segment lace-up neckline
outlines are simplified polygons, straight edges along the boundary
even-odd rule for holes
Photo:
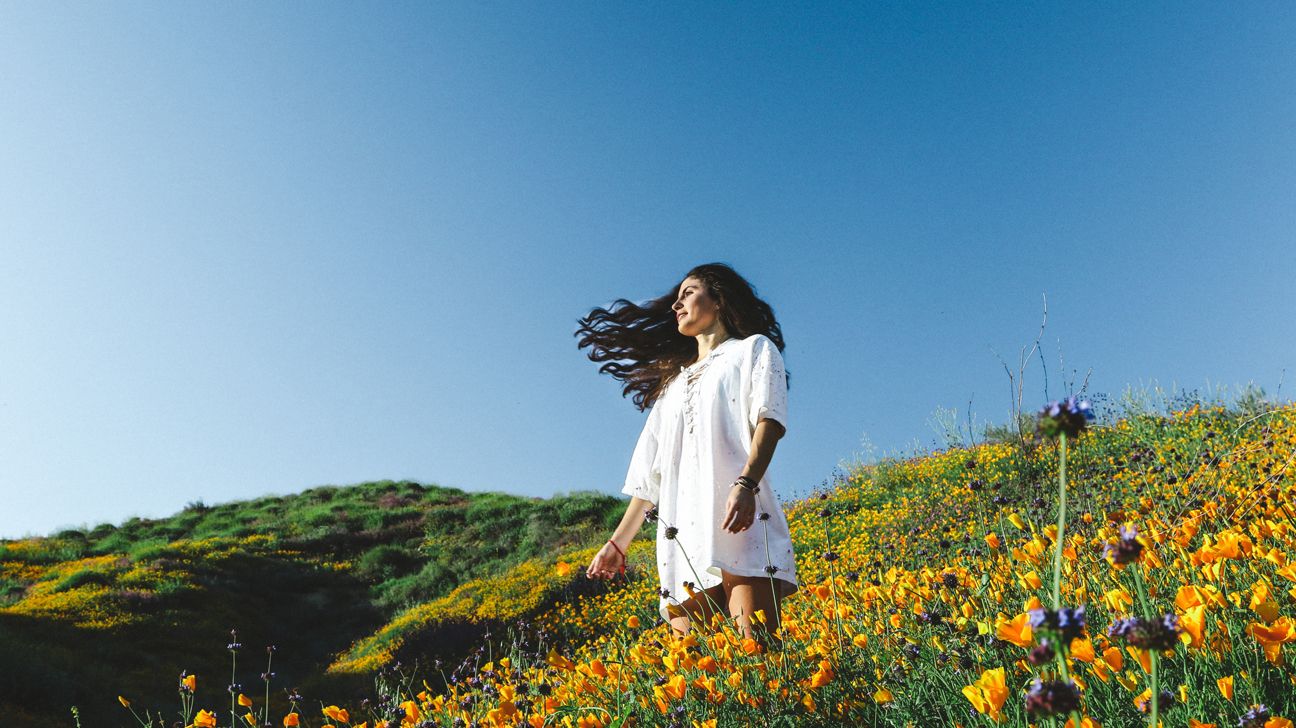
[[[723,349],[726,344],[738,338],[732,336],[711,349],[703,358],[691,365],[679,367],[685,381],[684,400],[684,413],[687,431],[691,434],[694,430],[696,415],[695,399],[697,394],[697,384],[700,380],[706,366],[716,353]]]

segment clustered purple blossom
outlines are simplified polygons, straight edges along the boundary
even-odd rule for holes
[[[1250,710],[1239,718],[1238,723],[1239,728],[1263,728],[1264,724],[1272,717],[1268,708],[1262,704],[1257,704],[1252,706]]]
[[[1177,645],[1180,631],[1177,615],[1167,614],[1159,619],[1146,619],[1139,617],[1133,617],[1117,620],[1108,629],[1108,636],[1124,638],[1131,645],[1143,649],[1167,650],[1172,649]]]
[[[1051,641],[1044,637],[1028,654],[1027,659],[1029,663],[1035,666],[1041,666],[1050,662],[1054,659],[1056,653],[1053,648]]]
[[[1055,437],[1061,433],[1073,438],[1079,435],[1085,428],[1088,420],[1095,418],[1088,400],[1077,400],[1073,395],[1063,400],[1050,402],[1039,411],[1038,431],[1049,437]]]
[[[1127,564],[1138,560],[1144,546],[1137,539],[1137,530],[1132,526],[1121,526],[1119,539],[1115,545],[1109,543],[1104,545],[1104,556],[1110,558],[1114,564]]]
[[[1056,680],[1044,682],[1036,678],[1026,696],[1025,705],[1028,715],[1036,716],[1064,715],[1080,709],[1080,695],[1076,684],[1070,680],[1064,681]]]
[[[1063,608],[1059,610],[1043,609],[1033,609],[1028,612],[1030,623],[1033,629],[1038,630],[1042,629],[1057,632],[1066,645],[1073,640],[1082,636],[1085,628],[1085,606],[1073,607]]]

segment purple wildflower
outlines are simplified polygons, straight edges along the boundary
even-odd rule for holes
[[[1070,681],[1056,681],[1042,682],[1036,677],[1026,697],[1025,704],[1028,715],[1035,716],[1064,715],[1080,709],[1080,698],[1079,691],[1075,683]]]

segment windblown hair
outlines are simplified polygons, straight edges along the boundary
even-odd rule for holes
[[[588,354],[589,360],[607,362],[598,369],[624,382],[623,395],[635,392],[633,400],[640,411],[652,406],[684,365],[690,364],[697,356],[697,340],[678,331],[673,304],[677,300],[679,282],[666,293],[641,305],[623,298],[616,299],[610,309],[596,308],[577,322],[581,324],[573,336],[580,336],[578,348],[592,347]],[[743,338],[759,333],[766,335],[782,353],[784,346],[783,337],[771,306],[757,297],[751,284],[725,263],[710,263],[694,267],[680,281],[691,276],[701,280],[708,293],[719,305],[718,317],[730,337]]]

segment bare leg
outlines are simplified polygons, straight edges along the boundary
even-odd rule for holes
[[[670,623],[677,637],[683,637],[689,632],[691,623],[697,622],[701,629],[708,629],[714,612],[712,602],[719,605],[722,615],[726,608],[727,599],[723,582],[707,589],[702,592],[710,597],[710,601],[700,593],[697,598],[691,597],[683,602],[677,607],[673,605],[668,606],[668,612],[673,613],[682,608],[684,614],[671,617]]]
[[[777,632],[779,628],[779,610],[775,607],[781,603],[781,595],[776,592],[769,577],[750,577],[731,574],[722,570],[723,579],[722,583],[728,596],[728,610],[736,619],[739,631],[747,638],[752,638],[768,647],[770,642],[778,643]],[[764,624],[753,624],[752,615],[759,610],[763,611]],[[766,632],[772,639],[766,640]]]

